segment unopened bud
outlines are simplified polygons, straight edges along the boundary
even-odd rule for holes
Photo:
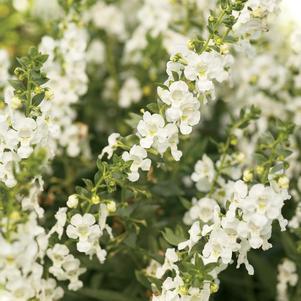
[[[116,211],[116,205],[115,201],[111,200],[107,203],[107,208],[110,213],[112,213]]]
[[[236,154],[236,159],[239,163],[243,163],[245,160],[245,154],[241,152]]]
[[[74,194],[72,196],[71,194],[68,198],[67,205],[69,208],[76,208],[78,205],[78,196]]]
[[[46,90],[45,92],[45,96],[46,100],[51,100],[53,97],[53,92],[49,90]]]
[[[11,107],[14,109],[18,109],[21,105],[22,101],[17,97],[16,96],[12,98],[11,103]]]
[[[36,86],[38,87],[35,87],[34,92],[35,94],[39,94],[43,92],[43,88],[39,87],[41,86]]]
[[[281,189],[288,189],[289,187],[289,181],[288,177],[284,176],[281,176],[278,180],[278,184]]]
[[[10,219],[16,221],[20,219],[20,213],[17,211],[13,211],[10,215]]]
[[[187,45],[188,49],[193,50],[194,50],[195,46],[195,44],[193,40],[188,40]]]
[[[93,195],[91,199],[92,204],[94,204],[95,205],[100,203],[100,197],[97,195]]]
[[[262,175],[264,173],[264,169],[265,170],[263,166],[259,165],[257,166],[256,167],[256,172],[258,175]]]
[[[248,169],[244,171],[243,176],[243,180],[246,182],[251,182],[253,179],[253,173],[249,170]]]
[[[210,286],[210,289],[211,293],[216,293],[217,292],[219,287],[216,283],[212,283]]]

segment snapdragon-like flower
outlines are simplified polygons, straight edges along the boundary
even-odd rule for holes
[[[163,118],[160,114],[152,114],[149,112],[145,112],[143,116],[143,118],[139,123],[137,127],[138,134],[141,136],[140,141],[141,148],[142,147],[147,149],[150,148],[156,141],[157,138],[160,142],[160,140],[164,140],[165,135],[164,130],[165,122]]]
[[[89,253],[89,252],[93,246],[94,241],[99,239],[101,233],[99,227],[96,223],[95,217],[91,214],[87,213],[83,215],[77,214],[71,217],[70,223],[67,227],[66,232],[67,236],[73,239],[78,239],[77,246],[77,251],[85,253]]]
[[[132,103],[138,103],[140,100],[142,96],[142,92],[139,81],[134,77],[130,77],[125,80],[125,81],[120,91],[119,99],[119,103],[120,107],[124,108],[128,108]]]
[[[129,152],[124,152],[122,155],[122,159],[125,161],[133,161],[130,167],[129,180],[134,182],[138,180],[139,178],[139,169],[141,169],[145,171],[149,171],[151,166],[151,160],[147,158],[147,154],[146,150],[142,147],[138,145],[133,145]]]
[[[281,264],[280,263],[278,267],[278,271],[277,280],[278,280],[277,287],[277,301],[287,301],[289,300],[288,291],[288,286],[293,287],[297,284],[298,280],[297,268],[295,263],[289,259],[285,258]]]
[[[166,271],[171,270],[173,270],[178,271],[178,267],[175,264],[179,259],[175,249],[170,248],[166,250],[165,256],[165,260],[163,265],[157,270],[156,275],[159,279],[160,278],[164,275]]]
[[[63,290],[59,287],[54,279],[50,278],[45,279],[43,273],[43,266],[41,265],[45,256],[48,245],[48,239],[47,235],[42,227],[38,225],[36,213],[32,212],[28,217],[27,221],[23,223],[19,223],[16,229],[12,234],[11,241],[0,235],[1,250],[0,251],[0,286],[1,284],[0,297],[1,300],[13,300],[20,301],[29,300],[36,297],[43,301],[58,300],[63,297]],[[1,224],[6,221],[0,220]],[[51,288],[50,292],[47,288]]]
[[[45,65],[44,69],[49,78],[48,86],[53,92],[51,103],[45,101],[41,109],[43,112],[48,114],[52,124],[51,136],[53,143],[66,149],[69,156],[76,157],[84,148],[80,146],[87,135],[87,129],[85,125],[79,123],[75,123],[76,114],[72,106],[78,101],[80,96],[84,95],[87,91],[88,79],[86,73],[87,57],[86,59],[87,39],[87,32],[78,25],[72,22],[68,22],[64,28],[62,38],[57,40],[49,36],[44,36],[41,41],[40,50],[50,56]],[[64,59],[64,64],[61,64],[60,58]]]
[[[48,236],[49,235],[50,237],[53,233],[57,233],[60,240],[64,232],[64,228],[67,220],[67,208],[65,207],[61,207],[56,213],[55,215],[56,223],[49,232]]]
[[[60,244],[56,244],[52,249],[47,249],[47,256],[52,260],[52,265],[49,269],[49,272],[53,275],[60,281],[64,281],[69,280],[68,288],[71,290],[77,290],[82,287],[83,283],[79,280],[79,276],[87,270],[80,267],[80,261],[69,253],[69,249],[64,245]]]
[[[126,36],[125,22],[123,13],[117,5],[111,4],[106,4],[102,2],[97,2],[86,14],[85,18],[92,21],[96,28],[102,29],[106,31],[110,34],[117,37],[121,40],[124,40]]]
[[[214,165],[211,159],[205,154],[204,154],[201,161],[200,159],[195,165],[195,170],[193,174],[192,173],[191,178],[195,183],[196,181],[196,186],[199,191],[201,191],[205,192],[210,190],[210,184],[213,180],[215,175],[215,170]]]
[[[105,147],[103,149],[101,153],[98,158],[101,159],[102,159],[105,154],[107,154],[109,160],[112,157],[114,152],[117,148],[118,139],[120,138],[120,134],[118,133],[112,133],[108,138],[108,145]]]
[[[213,199],[207,198],[203,198],[199,200],[198,200],[194,198],[192,201],[192,207],[186,213],[184,217],[184,222],[189,225],[190,224],[191,225],[194,221],[199,220],[204,223],[209,223],[210,221],[214,221],[216,214],[220,211],[220,207],[219,207],[217,202]]]
[[[193,95],[189,90],[188,85],[183,81],[176,81],[170,85],[169,90],[165,90],[161,88],[158,89],[159,96],[163,102],[170,106],[166,111],[166,118],[168,122],[178,122],[181,133],[185,135],[190,134],[192,130],[192,127],[198,124],[200,119],[200,111],[199,113],[200,103]]]

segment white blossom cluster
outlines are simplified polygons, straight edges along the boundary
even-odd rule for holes
[[[86,22],[91,21],[97,29],[105,30],[107,34],[112,35],[122,41],[126,38],[127,34],[125,26],[125,16],[119,6],[114,4],[106,4],[105,1],[97,1],[85,14],[84,18]]]
[[[193,30],[187,31],[183,34],[184,31],[174,25],[183,17],[183,6],[175,2],[167,0],[158,1],[144,0],[137,10],[137,24],[135,29],[126,43],[125,48],[125,61],[128,62],[138,63],[142,59],[143,55],[142,51],[148,46],[148,36],[154,39],[158,38],[162,38],[162,45],[167,52],[171,55],[173,52],[175,45],[184,44],[196,33]],[[203,19],[207,18],[210,9],[212,9],[216,3],[216,1],[191,0],[192,1],[187,1],[186,5],[194,8],[194,12],[198,14],[198,19]]]
[[[85,71],[86,34],[73,23],[68,23],[60,40],[55,40],[50,37],[43,37],[41,45],[41,50],[49,53],[49,61],[45,69],[50,79],[48,87],[54,88],[46,91],[44,100],[37,107],[39,114],[26,116],[19,110],[22,104],[20,99],[14,96],[12,88],[6,87],[4,93],[4,106],[0,111],[0,180],[9,188],[17,185],[14,173],[19,171],[18,162],[29,157],[42,149],[46,152],[45,163],[59,152],[59,146],[67,147],[67,151],[70,156],[77,156],[80,151],[80,144],[83,138],[87,135],[85,126],[74,124],[75,112],[71,106],[78,101],[79,97],[85,93],[87,88],[87,78]],[[29,194],[25,196],[17,195],[17,199],[23,211],[28,213],[28,218],[20,223],[20,215],[16,210],[8,217],[0,219],[0,228],[4,230],[5,236],[0,235],[1,244],[0,261],[1,270],[0,275],[0,299],[12,301],[30,300],[34,298],[45,301],[60,300],[63,295],[63,291],[55,282],[69,280],[69,289],[76,290],[82,286],[82,282],[77,278],[86,270],[80,267],[80,261],[66,251],[66,247],[59,253],[59,244],[52,248],[48,247],[48,239],[56,231],[60,239],[67,219],[65,208],[61,208],[56,215],[57,223],[48,234],[39,224],[39,220],[43,215],[43,210],[39,204],[39,196],[43,188],[43,182],[39,174],[30,184]],[[50,269],[51,277],[44,278],[44,263],[46,255],[53,260],[53,265]],[[99,237],[102,230],[106,228],[105,220],[107,211],[103,210],[99,228]],[[99,245],[94,247],[95,252],[104,257]],[[9,62],[8,58],[1,66],[7,69]],[[17,226],[16,232],[11,229],[15,222]],[[59,265],[58,260],[59,255],[64,257]],[[91,257],[94,253],[86,248]],[[7,76],[5,72],[1,70],[1,75]],[[32,92],[30,97],[34,97]]]
[[[72,22],[67,22],[62,31],[62,37],[56,40],[49,36],[44,36],[41,41],[40,52],[50,55],[45,65],[44,69],[50,79],[48,85],[53,93],[53,97],[50,104],[44,110],[48,113],[56,128],[53,138],[59,146],[66,148],[67,154],[72,157],[78,156],[81,151],[81,145],[88,134],[86,125],[75,122],[76,116],[75,110],[72,106],[79,101],[79,97],[85,94],[87,90],[88,80],[86,73],[86,61],[87,35],[85,29]]]
[[[69,207],[61,207],[57,212],[55,216],[57,222],[50,231],[49,235],[56,233],[59,239],[61,239],[64,233],[71,239],[76,241],[76,247],[78,251],[87,255],[91,258],[96,255],[100,262],[103,263],[106,256],[106,251],[100,247],[99,240],[104,233],[105,230],[112,239],[112,231],[110,226],[106,222],[107,218],[112,211],[113,213],[116,209],[113,202],[107,204],[101,203],[98,207],[99,209],[97,222],[95,216],[89,213],[81,214],[71,210],[77,208],[79,203],[78,195],[72,195],[68,197],[67,206]],[[67,223],[67,213],[69,218]]]
[[[80,146],[83,140],[87,135],[87,129],[85,125],[75,123],[76,114],[72,105],[78,101],[80,95],[85,94],[87,87],[87,77],[85,71],[85,62],[86,34],[73,23],[69,23],[62,39],[57,42],[50,37],[44,37],[41,46],[41,50],[49,54],[50,58],[45,69],[50,79],[48,87],[52,88],[53,96],[50,91],[46,92],[45,99],[40,103],[38,107],[41,113],[37,118],[27,117],[20,113],[18,109],[22,106],[21,100],[14,96],[12,88],[8,87],[5,90],[4,100],[5,105],[0,114],[0,179],[9,187],[13,187],[16,183],[13,173],[13,170],[20,160],[28,158],[37,148],[43,148],[47,149],[47,157],[52,158],[59,150],[58,146],[66,147],[68,155],[73,156],[77,156],[81,150]],[[60,61],[55,54],[58,50],[65,60],[63,69]]]
[[[38,225],[36,215],[34,212],[29,215],[27,222],[18,224],[17,230],[13,232],[9,240],[5,239],[1,233],[0,238],[1,247],[0,254],[0,299],[4,301],[23,301],[35,298],[42,301],[52,301],[61,299],[63,295],[63,289],[57,287],[56,280],[51,277],[44,278],[43,274],[44,270],[43,266],[44,258],[48,243],[48,238],[44,228]],[[13,218],[17,219],[19,217],[16,211]],[[5,221],[1,221],[1,227],[3,227]]]
[[[79,280],[79,276],[87,270],[80,267],[80,261],[71,254],[67,246],[60,244],[55,244],[53,248],[49,248],[47,251],[47,255],[52,262],[52,266],[49,268],[49,272],[57,279],[60,281],[64,281],[69,280],[68,290],[77,290],[83,286],[83,283]]]
[[[280,0],[269,0],[265,1],[259,0],[248,0],[242,11],[238,14],[234,13],[234,16],[238,18],[237,22],[234,26],[234,30],[238,36],[249,36],[253,39],[257,39],[262,31],[267,31],[268,29],[267,21],[267,17],[272,13],[279,11]],[[240,43],[241,49],[245,50],[250,49],[250,43],[246,41]]]
[[[231,57],[212,52],[204,52],[201,56],[185,47],[181,47],[181,53],[177,51],[177,56],[180,56],[182,63],[170,61],[167,65],[167,71],[169,78],[166,82],[167,88],[158,87],[158,94],[161,102],[166,108],[164,113],[159,114],[146,111],[143,115],[143,119],[138,123],[137,130],[137,135],[140,140],[140,146],[134,145],[129,152],[124,152],[123,159],[126,161],[134,161],[130,169],[129,180],[134,181],[139,180],[139,167],[143,170],[149,170],[151,165],[149,159],[147,159],[147,150],[152,148],[162,156],[169,150],[174,160],[179,161],[182,155],[182,151],[178,150],[179,134],[188,135],[192,132],[192,128],[198,124],[200,120],[200,97],[210,94],[214,94],[214,89],[213,80],[221,82],[227,79],[229,75],[226,69],[229,65]],[[191,92],[187,82],[193,82],[197,88],[196,93]],[[182,80],[175,80],[172,72],[176,72]]]
[[[255,52],[251,60],[246,59],[244,55],[236,59],[236,66],[240,66],[234,74],[234,87],[235,93],[230,95],[226,96],[226,100],[230,107],[235,111],[247,105],[254,104],[260,107],[262,115],[256,126],[253,136],[255,142],[257,135],[263,134],[267,130],[269,119],[275,117],[281,120],[292,120],[298,129],[301,124],[301,117],[300,112],[301,100],[300,96],[301,80],[300,66],[301,62],[300,29],[296,28],[291,29],[283,28],[277,24],[272,28],[270,32],[265,34],[264,41],[269,45],[273,42],[273,46],[269,54],[263,53],[263,49],[253,48]],[[291,157],[292,167],[289,169],[290,175],[298,175],[301,169],[300,163],[298,159],[299,153],[297,142],[293,140],[293,145],[295,145],[294,152]],[[297,206],[295,215],[289,223],[289,227],[293,230],[299,227],[301,219],[300,206]],[[254,151],[254,144],[247,141],[243,142],[243,137],[240,142],[241,150],[249,153]],[[289,38],[285,41],[279,38],[279,30]],[[234,96],[237,101],[235,104],[231,103]],[[288,60],[286,52],[291,53]]]
[[[213,195],[208,195],[199,199],[194,198],[191,207],[184,216],[184,222],[191,227],[189,231],[189,239],[180,243],[177,249],[168,249],[165,256],[165,263],[157,269],[156,277],[162,278],[166,271],[172,271],[177,275],[173,278],[169,277],[164,280],[161,295],[153,298],[153,300],[193,300],[196,296],[202,300],[209,300],[212,280],[204,280],[203,288],[185,287],[178,265],[176,264],[179,260],[177,253],[183,250],[190,251],[200,241],[205,239],[205,244],[199,255],[205,265],[216,263],[216,267],[209,273],[213,278],[216,286],[218,282],[217,275],[230,264],[237,258],[237,268],[244,263],[249,274],[254,275],[254,268],[248,263],[247,255],[250,249],[260,249],[266,250],[272,247],[269,241],[272,233],[272,223],[277,219],[283,232],[288,222],[283,217],[281,211],[285,201],[291,198],[286,189],[279,188],[276,191],[274,186],[259,184],[255,184],[249,187],[243,180],[237,181],[218,181],[221,186]],[[202,161],[197,162],[196,167],[198,173],[194,172],[192,177],[202,189],[208,180],[208,174],[215,174],[214,164],[209,157],[204,156]]]
[[[180,275],[180,271],[177,263],[180,259],[175,249],[171,248],[166,250],[165,256],[165,260],[162,266],[158,267],[155,274],[156,278],[160,278],[168,271],[172,271],[177,275],[173,278],[171,277],[167,277],[162,286],[162,291],[160,295],[153,296],[152,301],[169,301],[174,300],[179,301],[200,300],[205,301],[209,299],[211,292],[210,282],[204,283],[203,288],[195,287],[191,287],[188,289],[185,288],[185,284],[183,280]],[[214,271],[211,275],[214,276]]]
[[[248,263],[247,255],[250,249],[269,249],[273,223],[277,219],[283,231],[287,224],[281,213],[284,202],[290,198],[288,191],[288,178],[284,177],[276,183],[270,174],[270,185],[257,184],[247,185],[248,174],[242,172],[242,168],[236,166],[244,161],[244,152],[225,157],[223,161],[237,162],[219,174],[217,171],[222,162],[215,163],[206,155],[196,163],[191,179],[201,193],[207,193],[203,198],[193,198],[192,206],[184,217],[184,223],[191,226],[188,240],[182,242],[174,249],[167,249],[164,263],[153,267],[157,278],[162,279],[168,271],[169,276],[164,280],[161,293],[153,296],[152,301],[208,301],[214,288],[213,283],[218,287],[218,274],[237,258],[237,267],[244,263],[250,275],[254,273],[254,268]],[[65,207],[60,207],[55,215],[56,222],[49,232],[39,225],[39,218],[43,217],[43,210],[39,204],[39,195],[43,188],[43,182],[38,175],[30,184],[29,196],[17,196],[23,210],[29,213],[24,222],[16,211],[0,221],[0,228],[8,230],[7,236],[0,234],[0,301],[24,301],[29,300],[54,301],[62,298],[63,291],[56,282],[68,281],[68,289],[76,291],[84,285],[79,278],[86,270],[62,239],[66,238],[76,246],[76,251],[91,258],[95,255],[101,264],[105,261],[107,253],[100,245],[101,238],[105,233],[112,239],[112,229],[107,223],[108,216],[117,209],[114,201],[104,202],[95,195],[96,200],[88,200],[99,209],[94,213],[80,206],[81,198],[77,195],[70,196]],[[162,35],[166,49],[170,52],[171,58],[167,65],[168,78],[163,86],[158,88],[158,101],[156,113],[144,110],[135,130],[137,142],[122,154],[122,160],[131,162],[128,178],[132,183],[139,179],[141,171],[150,171],[152,163],[149,155],[170,156],[175,162],[181,159],[182,153],[179,149],[180,135],[188,136],[201,119],[201,105],[211,99],[215,99],[216,84],[229,80],[233,57],[226,51],[204,51],[198,54],[187,45],[178,47],[179,41],[186,43],[190,33],[184,36],[169,28],[179,13],[173,14],[174,6],[170,1],[153,1],[145,0],[139,10],[138,21],[139,25],[125,47],[128,53],[145,48],[148,34],[154,38]],[[21,101],[14,96],[10,88],[5,89],[4,107],[0,112],[0,179],[8,188],[18,185],[13,173],[18,171],[18,162],[29,157],[40,149],[47,150],[47,159],[51,159],[64,147],[70,157],[76,157],[82,152],[81,145],[87,135],[86,125],[75,124],[76,114],[73,107],[87,91],[88,79],[86,72],[87,62],[98,64],[104,63],[104,46],[97,39],[88,46],[87,31],[74,21],[61,25],[61,35],[57,40],[45,35],[39,49],[50,56],[44,69],[50,79],[48,86],[53,95],[48,91],[38,107],[40,114],[36,116],[26,116],[20,112]],[[98,1],[85,16],[85,22],[91,21],[95,27],[124,42],[128,35],[125,25],[128,21],[119,6]],[[245,78],[256,81],[259,91],[270,89],[272,93],[279,93],[286,84],[287,69],[279,64],[275,67],[273,58],[262,55],[247,69]],[[241,37],[257,37],[257,33],[263,29],[266,16],[277,8],[278,0],[249,0],[241,14],[235,27],[236,34]],[[202,239],[205,243],[203,248],[197,256],[205,265],[216,264],[209,273],[212,279],[205,279],[201,287],[188,287],[180,270],[181,252],[190,252]],[[126,108],[142,99],[142,91],[139,80],[132,76],[125,79],[119,93],[119,105]],[[297,281],[296,266],[286,259],[280,267],[277,286],[279,301],[287,300],[286,287],[295,285]],[[103,149],[100,159],[105,155],[110,159],[119,145],[120,133],[114,133],[109,138],[109,145]],[[5,52],[0,51],[0,88],[7,79],[8,60]],[[190,0],[195,4],[206,12],[209,6],[203,0]],[[8,231],[11,222],[16,222],[17,228],[13,231]],[[15,6],[22,11],[22,1],[14,1]],[[217,182],[220,188],[212,192],[212,182]],[[294,80],[296,86],[300,85],[298,74]],[[46,274],[45,261],[51,261]],[[295,68],[294,62],[288,62],[288,66]],[[291,228],[299,222],[291,220]],[[225,174],[233,180],[222,179]],[[298,104],[287,111],[295,111]],[[263,76],[254,79],[258,73]]]
[[[298,278],[297,269],[296,264],[292,261],[286,258],[285,258],[281,264],[280,263],[278,267],[278,271],[277,280],[278,280],[277,287],[277,301],[287,301],[289,300],[288,291],[288,286],[293,287],[297,284]]]
[[[8,87],[5,90],[5,94],[4,99],[5,105],[0,114],[0,179],[6,186],[11,187],[15,186],[17,184],[14,176],[14,167],[18,168],[18,162],[23,159],[27,158],[39,149],[47,149],[47,155],[49,158],[53,157],[56,147],[54,143],[50,138],[56,130],[55,125],[51,124],[51,118],[46,109],[47,107],[51,106],[51,100],[46,98],[38,106],[42,113],[38,118],[27,117],[17,109],[22,105],[21,100],[14,96],[13,93],[12,88]]]

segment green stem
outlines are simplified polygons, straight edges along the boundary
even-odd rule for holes
[[[213,194],[215,187],[217,183],[218,179],[221,174],[221,173],[224,168],[226,158],[230,145],[231,135],[229,135],[227,139],[226,145],[225,145],[221,159],[221,163],[216,173],[211,185],[209,193],[209,197]]]
[[[219,16],[214,26],[214,28],[213,33],[210,33],[210,34],[202,49],[200,54],[207,50],[207,48],[210,42],[214,36],[214,33],[218,27],[221,23],[226,13],[223,9]]]
[[[27,75],[27,87],[26,104],[25,113],[26,117],[28,117],[30,113],[32,104],[31,91],[32,93],[31,88],[31,71],[29,68]]]

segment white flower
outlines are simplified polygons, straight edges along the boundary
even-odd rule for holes
[[[228,79],[229,75],[226,69],[232,62],[232,56],[224,56],[214,51],[210,52],[204,52],[200,55],[199,55],[192,51],[185,49],[182,54],[187,63],[187,64],[184,68],[184,74],[187,79],[191,81],[195,81],[198,89],[200,93],[210,94],[215,97],[213,80],[220,82],[222,82]]]
[[[189,251],[190,252],[193,246],[198,243],[198,242],[201,238],[201,231],[199,221],[195,221],[188,232],[190,236],[189,240],[182,242],[178,245],[178,249],[181,250],[185,249],[187,246]]]
[[[130,167],[130,172],[128,175],[130,181],[134,182],[138,180],[139,178],[139,172],[138,172],[140,168],[144,171],[146,171],[150,170],[151,164],[151,160],[147,158],[147,154],[146,150],[142,147],[138,145],[133,145],[129,152],[124,152],[122,155],[122,159],[125,161],[133,161]]]
[[[54,233],[57,233],[60,240],[63,234],[64,230],[64,229],[67,219],[67,208],[65,207],[61,207],[63,208],[59,208],[59,209],[55,215],[55,217],[57,221],[55,225],[52,228],[49,233],[49,237],[50,236]]]
[[[157,269],[156,276],[158,278],[162,278],[166,271],[171,270],[176,270],[177,272],[178,268],[176,264],[175,266],[175,264],[179,259],[175,249],[171,248],[170,248],[166,250],[165,256],[165,260],[163,265]]]
[[[63,264],[67,256],[68,254],[69,256],[69,250],[67,246],[60,244],[55,244],[53,248],[47,250],[47,255],[52,261],[54,266],[59,267]]]
[[[91,9],[87,14],[87,17],[92,20],[95,26],[100,29],[106,30],[110,34],[116,35],[119,39],[123,40],[126,36],[125,27],[125,22],[124,17],[120,9],[116,5],[110,4],[112,5],[107,5],[101,2],[97,2]]]
[[[155,142],[155,138],[160,140],[160,136],[164,138],[164,133],[163,129],[164,129],[165,122],[162,116],[158,114],[152,114],[149,112],[145,112],[143,116],[143,119],[139,121],[137,128],[138,133],[140,136],[140,145],[144,148],[150,148],[153,144]]]
[[[193,95],[189,90],[187,84],[183,81],[177,81],[170,84],[169,91],[162,88],[158,88],[158,93],[163,102],[171,106],[166,110],[166,115],[167,121],[172,122],[179,122],[179,126],[181,133],[185,135],[190,134],[192,130],[192,126],[197,125],[200,119],[200,114],[199,110],[200,104],[199,102]]]
[[[101,234],[100,230],[99,225],[95,224],[96,221],[94,216],[89,213],[85,213],[83,216],[79,214],[75,214],[71,219],[66,231],[67,236],[73,239],[78,239],[77,248],[78,252],[88,253],[93,247],[94,242],[98,240]]]
[[[138,103],[142,96],[142,92],[139,81],[134,77],[130,77],[128,78],[127,78],[122,87],[120,91],[119,99],[119,103],[120,107],[125,108],[129,107],[132,103]]]
[[[278,279],[277,288],[277,301],[288,301],[289,299],[288,292],[288,288],[289,286],[293,287],[296,286],[299,277],[298,277],[296,264],[290,260],[286,258],[285,258],[282,263],[278,266],[278,272],[277,281]]]
[[[236,241],[236,239],[231,238],[223,229],[216,225],[213,230],[210,234],[209,239],[204,248],[202,253],[203,257],[203,260],[205,264],[217,262],[220,258],[223,264],[229,264],[232,258],[232,253],[239,249],[239,245]]]
[[[256,184],[250,189],[248,197],[245,204],[243,205],[244,209],[250,211],[254,210],[258,213],[264,215],[271,220],[278,219],[282,228],[286,225],[282,224],[283,219],[281,214],[281,210],[284,204],[284,201],[290,199],[290,196],[285,189],[280,192],[276,193],[273,188],[269,186],[265,186],[261,184]]]
[[[214,178],[215,174],[214,164],[213,163],[211,159],[205,154],[204,154],[201,160],[198,161],[195,166],[195,170],[191,177],[191,178],[195,183],[196,181],[196,186],[199,191],[201,191],[205,192],[210,190],[210,186]]]
[[[98,158],[101,159],[102,159],[105,154],[107,154],[108,159],[112,159],[110,158],[112,157],[114,152],[117,148],[118,139],[120,138],[120,134],[118,133],[112,133],[108,138],[108,145],[105,147],[103,149],[101,153]]]
[[[105,47],[102,41],[97,39],[96,41],[96,39],[92,41],[88,48],[87,53],[87,59],[88,63],[91,63],[99,65],[104,62],[105,58]]]
[[[72,255],[70,254],[66,255],[66,257],[64,253],[64,256],[60,258],[59,264],[53,265],[50,267],[49,272],[55,276],[59,281],[62,281],[69,280],[69,282],[68,289],[73,290],[77,290],[83,286],[83,283],[79,280],[79,276],[86,271],[86,269],[80,267],[80,261]],[[52,253],[50,253],[51,255],[58,256],[58,254]]]
[[[187,224],[192,224],[195,220],[200,220],[204,223],[208,223],[213,220],[216,215],[220,210],[220,208],[215,200],[206,197],[199,200],[193,199],[193,205],[185,215],[184,218],[184,222]]]
[[[38,297],[40,301],[54,301],[59,300],[63,297],[64,293],[63,289],[61,287],[57,287],[56,281],[54,279],[50,278],[46,279],[48,280],[43,279],[41,280],[40,285],[40,291],[38,295],[36,296]]]
[[[164,128],[161,133],[161,134],[160,138],[155,140],[153,147],[159,152],[162,157],[169,148],[171,152],[172,157],[173,156],[174,160],[179,161],[182,155],[182,153],[178,148],[179,138],[179,134],[178,129],[176,125],[171,123],[168,123]]]
[[[6,286],[9,291],[11,291],[13,301],[20,301],[29,300],[35,296],[35,294],[34,290],[31,285],[31,284],[28,280],[21,277],[19,277],[13,281],[9,281],[7,285]]]

